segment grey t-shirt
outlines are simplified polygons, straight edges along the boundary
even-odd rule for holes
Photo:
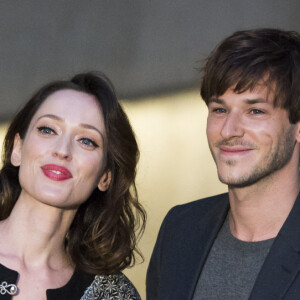
[[[236,239],[230,232],[228,217],[227,217],[212,247],[199,278],[193,298],[193,300],[237,300],[248,299],[258,274],[262,266],[272,244],[274,239],[256,242],[247,242]]]

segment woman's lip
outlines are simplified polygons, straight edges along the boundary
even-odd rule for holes
[[[72,175],[70,171],[66,168],[62,166],[54,164],[48,164],[41,167],[41,168],[46,177],[47,177],[55,181],[59,181],[66,180],[72,178]]]

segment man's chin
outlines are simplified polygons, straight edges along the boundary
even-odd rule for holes
[[[219,180],[224,184],[228,185],[229,188],[242,188],[250,186],[256,183],[259,179],[251,178],[240,175],[238,176],[230,176],[232,177],[226,176],[222,176],[220,173],[219,176]]]

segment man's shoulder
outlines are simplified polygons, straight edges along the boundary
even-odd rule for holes
[[[206,216],[211,213],[214,214],[228,209],[229,205],[228,193],[225,193],[213,196],[212,196],[194,201],[184,204],[173,207],[168,213],[165,219],[169,222],[176,222],[179,217],[182,223],[186,219],[189,223],[194,219],[198,220],[204,215]]]
[[[228,193],[224,193],[222,194],[216,195],[201,199],[183,204],[175,206],[169,211],[174,215],[178,214],[182,214],[199,213],[199,211],[214,209],[216,207],[218,207],[223,204],[223,205],[227,205],[228,201]]]

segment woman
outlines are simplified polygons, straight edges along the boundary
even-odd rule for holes
[[[136,141],[129,122],[116,97],[111,84],[105,76],[91,73],[77,75],[69,81],[62,81],[50,83],[39,90],[16,116],[10,126],[4,141],[2,168],[0,174],[0,234],[2,242],[0,246],[0,299],[141,299],[128,279],[120,272],[125,268],[134,264],[134,251],[136,251],[136,239],[135,230],[140,227],[140,232],[144,230],[145,213],[138,201],[134,182],[138,151]]]

